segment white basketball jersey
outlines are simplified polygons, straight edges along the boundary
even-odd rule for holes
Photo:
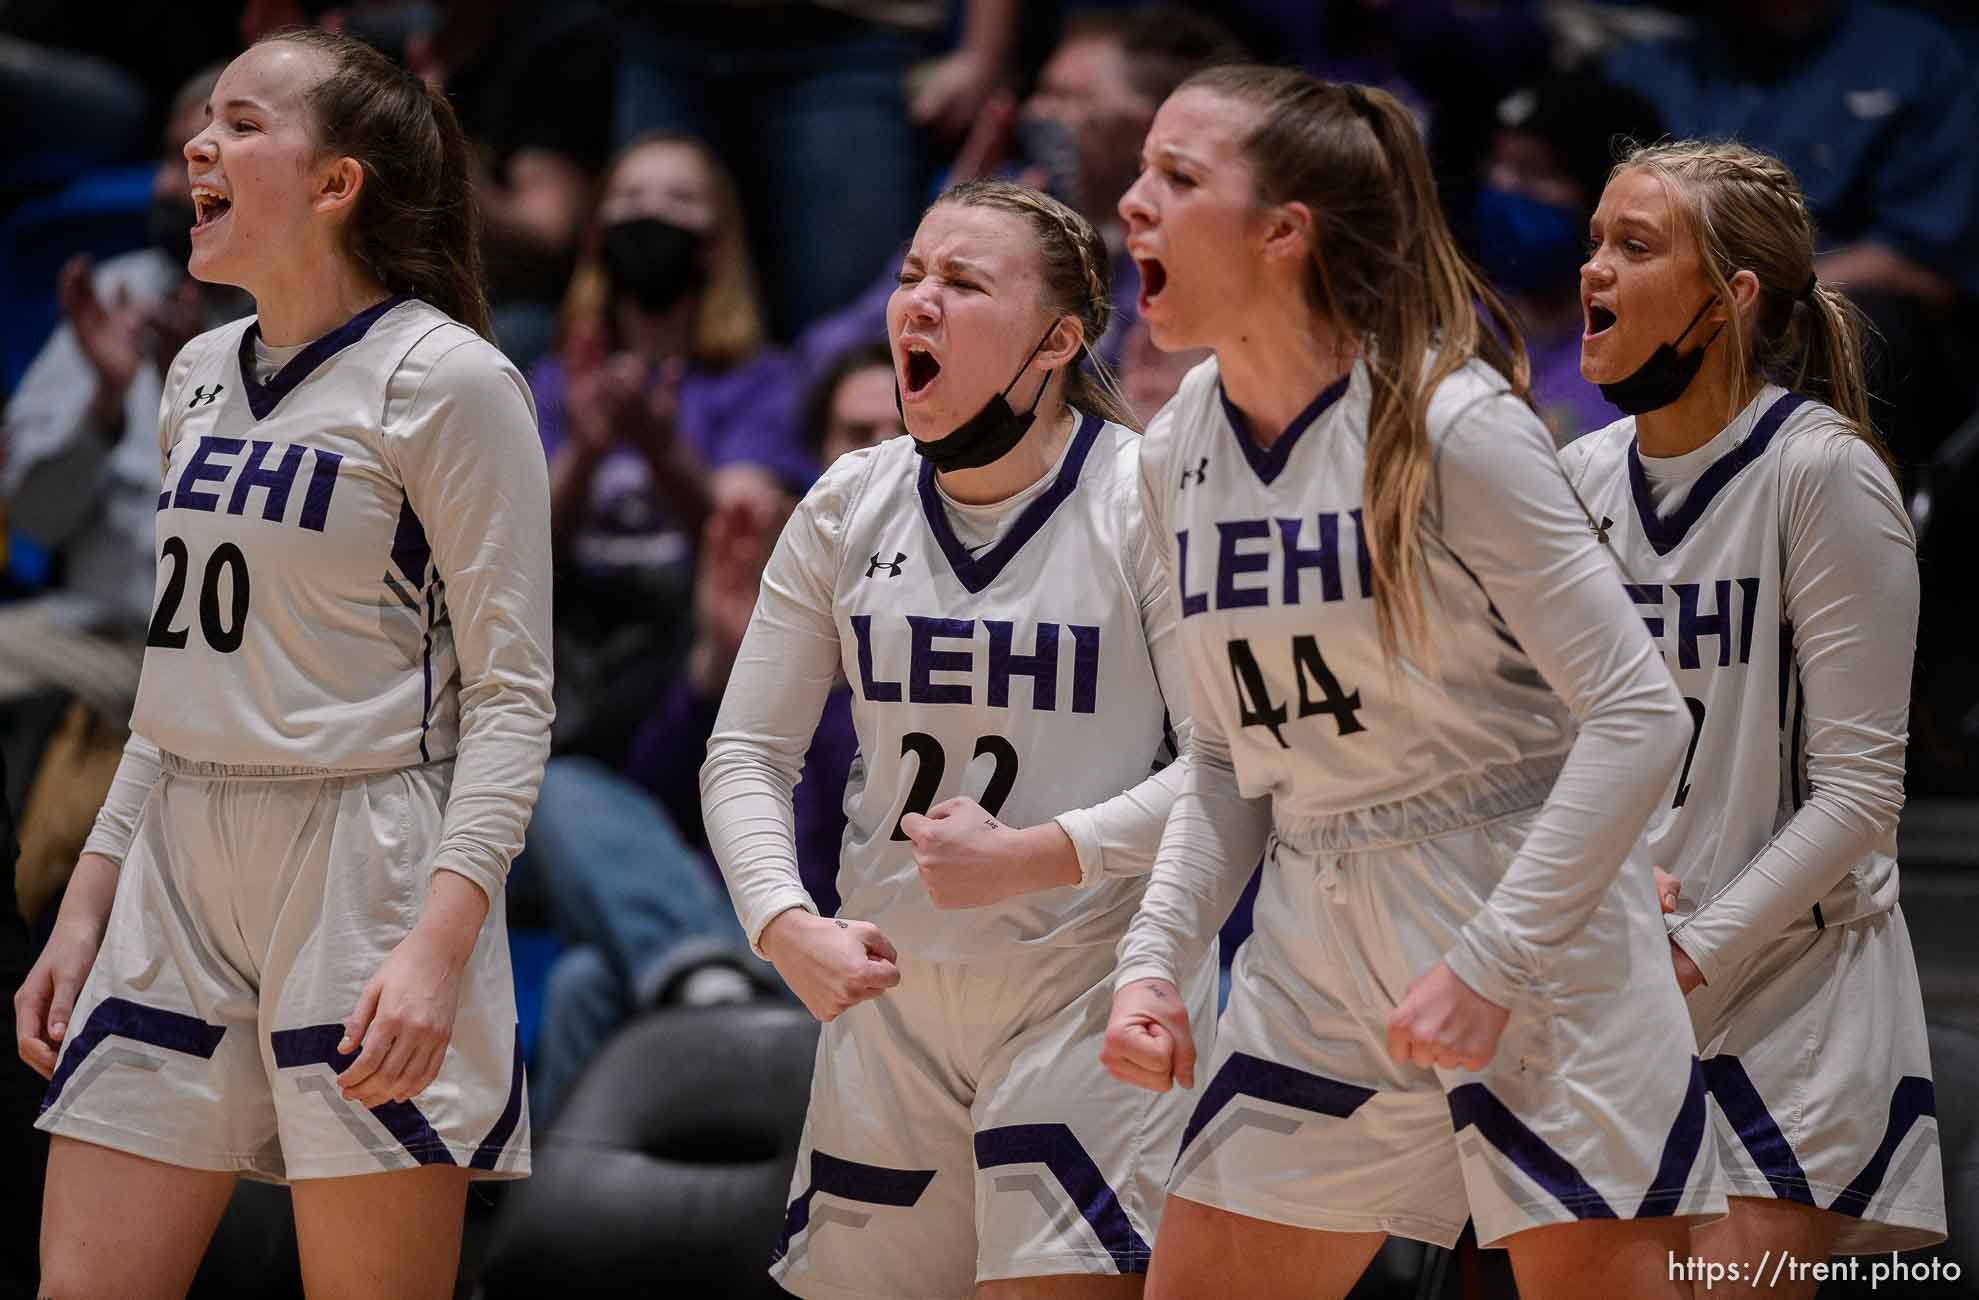
[[[1142,461],[1180,587],[1180,641],[1198,719],[1211,719],[1228,741],[1239,790],[1246,799],[1270,794],[1280,815],[1320,815],[1410,798],[1456,774],[1568,751],[1574,738],[1567,708],[1541,677],[1459,555],[1436,539],[1436,493],[1425,502],[1424,582],[1435,664],[1390,659],[1379,640],[1364,523],[1363,488],[1370,382],[1364,363],[1315,399],[1268,451],[1259,449],[1224,396],[1213,359],[1193,369],[1148,432]],[[1535,416],[1502,398],[1507,386],[1495,372],[1473,360],[1443,382],[1430,407],[1432,445],[1458,420],[1509,421],[1522,413],[1530,426],[1488,430],[1491,438],[1546,437]]]
[[[1068,946],[1115,941],[1139,903],[1143,877],[1031,893],[988,907],[946,912],[934,909],[898,824],[903,814],[964,793],[1015,826],[1031,826],[1104,801],[1141,782],[1168,756],[1167,711],[1149,651],[1143,608],[1162,597],[1158,560],[1147,546],[1138,498],[1138,434],[1087,415],[1074,433],[1052,481],[989,544],[972,555],[952,526],[929,464],[903,436],[840,460],[830,474],[854,476],[833,569],[832,608],[860,747],[848,784],[840,882],[844,914],[875,922],[902,950],[930,959],[960,959],[1007,950],[1012,942]]]
[[[1629,417],[1572,443],[1560,453],[1568,475],[1613,548],[1627,589],[1688,705],[1693,731],[1685,761],[1646,832],[1652,862],[1682,879],[1686,910],[1729,886],[1809,799],[1805,704],[1783,586],[1786,522],[1783,477],[1790,457],[1847,432],[1836,412],[1821,404],[1769,385],[1721,436],[1725,443],[1684,495],[1658,508]],[[1834,923],[1886,910],[1898,896],[1893,834],[1838,883],[1805,920],[1811,925]]]
[[[165,389],[159,434],[163,473],[156,520],[157,586],[132,728],[167,751],[199,761],[354,769],[396,768],[451,757],[460,731],[460,660],[433,541],[463,532],[459,553],[487,589],[486,664],[527,705],[529,745],[548,740],[548,539],[521,525],[539,513],[515,508],[506,564],[486,564],[487,512],[502,512],[502,498],[546,501],[545,473],[527,384],[494,347],[424,302],[393,297],[306,347],[265,384],[255,377],[253,318],[201,335],[180,352]]]

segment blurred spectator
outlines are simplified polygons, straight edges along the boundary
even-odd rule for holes
[[[184,85],[177,97],[153,182],[148,247],[94,266],[86,255],[70,260],[57,277],[63,322],[29,367],[0,420],[0,500],[7,502],[7,526],[55,557],[58,583],[39,595],[0,606],[0,741],[34,760],[18,775],[25,791],[17,895],[29,919],[60,894],[115,769],[133,703],[154,591],[154,523],[159,476],[158,418],[163,379],[171,360],[191,336],[251,309],[251,301],[233,289],[199,285],[186,275],[194,216],[183,146],[203,125],[207,97],[220,71],[216,66]]]
[[[1244,50],[1223,23],[1175,3],[1086,10],[1069,18],[1028,99],[1013,108],[1006,96],[992,101],[958,162],[954,181],[1002,167],[1014,168],[1020,181],[1050,192],[1091,220],[1113,252],[1114,323],[1094,350],[1111,364],[1117,359],[1122,339],[1137,318],[1138,272],[1123,248],[1117,202],[1139,173],[1141,144],[1160,104],[1183,81],[1205,66],[1244,58]]]
[[[964,0],[959,48],[918,70],[910,113],[908,76],[945,24],[944,0],[647,0],[624,4],[626,27],[618,113],[620,140],[660,128],[705,139],[737,170],[749,200],[754,248],[767,273],[775,331],[784,339],[855,295],[911,230],[923,199],[924,171],[916,121],[947,137],[958,136],[1003,74],[1017,34],[1019,0]]]
[[[153,590],[153,526],[159,475],[157,420],[165,368],[192,335],[241,314],[252,305],[234,290],[203,287],[186,276],[193,211],[183,146],[200,128],[217,67],[187,82],[177,98],[154,181],[149,247],[95,266],[82,256],[62,268],[57,291],[64,321],[30,366],[0,419],[0,496],[9,503],[9,526],[56,556],[64,576],[60,588],[40,597],[0,607],[0,702],[54,686],[80,696],[104,717],[120,725],[130,716]]]
[[[772,513],[745,499],[726,503],[712,514],[701,542],[695,592],[695,639],[684,670],[640,728],[622,772],[590,758],[556,757],[549,764],[519,866],[525,892],[541,891],[565,951],[551,971],[544,1009],[544,1027],[531,1076],[532,1115],[546,1123],[566,1087],[618,1026],[641,1007],[668,1000],[703,1001],[748,994],[750,979],[772,983],[775,974],[749,954],[700,829],[698,769],[757,595],[763,567],[791,501]],[[829,697],[795,795],[797,841],[805,883],[826,910],[833,910],[844,789],[856,751],[848,689],[841,683]],[[904,432],[894,401],[893,363],[885,344],[870,344],[837,358],[806,405],[811,442],[825,461]]]
[[[775,409],[774,378],[786,364],[774,356],[758,359],[764,331],[737,198],[727,174],[703,145],[658,132],[623,149],[608,171],[589,258],[578,268],[565,300],[563,348],[530,371],[551,476],[553,537],[558,551],[558,747],[616,757],[654,662],[669,658],[671,633],[685,622],[692,547],[718,500],[747,496],[763,508],[810,481],[812,457],[767,411]]]
[[[890,347],[882,340],[850,347],[831,362],[808,394],[800,425],[821,469],[848,452],[871,446],[905,431],[896,401],[895,377]]]
[[[1295,65],[1324,79],[1374,85],[1389,91],[1409,107],[1424,130],[1446,206],[1458,217],[1465,211],[1491,126],[1491,107],[1507,94],[1546,75],[1552,38],[1546,22],[1548,6],[1536,0],[1229,0],[1213,8],[1270,61]]]
[[[150,112],[149,96],[139,78],[106,60],[87,53],[53,48],[0,33],[0,118],[17,134],[0,175],[0,192],[23,192],[54,187],[90,168],[125,159],[141,141]]]
[[[1157,108],[1178,85],[1203,66],[1244,58],[1244,49],[1220,22],[1178,4],[1088,9],[1069,18],[1060,41],[1042,67],[1035,90],[1020,106],[1003,91],[992,97],[957,158],[951,182],[1000,171],[1052,193],[1091,220],[1112,250],[1113,321],[1094,351],[1110,366],[1121,365],[1122,347],[1138,320],[1139,271],[1124,250],[1116,204],[1139,171],[1140,146]],[[897,282],[898,249],[882,275],[854,302],[806,331],[793,350],[797,382],[813,381],[827,362],[857,343],[885,338],[885,308]]]
[[[1174,394],[1188,371],[1212,355],[1208,348],[1196,348],[1165,352],[1154,345],[1145,322],[1137,321],[1130,329],[1121,349],[1117,375],[1122,394],[1144,428]]]
[[[572,273],[598,180],[611,151],[618,57],[617,26],[608,9],[586,0],[456,0],[433,26],[414,31],[403,41],[405,63],[425,79],[446,89],[481,157],[477,193],[483,216],[484,247],[497,340],[524,372],[555,344],[556,308]],[[346,29],[362,34],[362,24],[347,20]]]
[[[1717,6],[1685,37],[1624,45],[1607,62],[1609,76],[1652,97],[1678,136],[1735,137],[1780,157],[1799,176],[1821,231],[1820,278],[1842,283],[1886,337],[1888,350],[1873,384],[1890,405],[1877,418],[1901,460],[1919,460],[1971,405],[1970,366],[1946,347],[1947,311],[1968,306],[1979,284],[1979,90],[1967,52],[1949,29],[1922,11],[1877,0],[1753,0],[1746,4]]]
[[[208,3],[103,6],[63,0],[7,0],[0,4],[0,118],[9,132],[9,146],[0,165],[0,190],[59,185],[93,166],[142,160],[169,123],[174,93],[196,70],[231,57],[240,50],[241,5]]]
[[[1534,402],[1560,445],[1620,418],[1622,413],[1603,399],[1597,386],[1580,377],[1579,358],[1583,329],[1579,269],[1586,258],[1589,221],[1614,163],[1617,139],[1648,143],[1665,135],[1661,115],[1644,97],[1587,73],[1575,73],[1514,94],[1501,104],[1485,173],[1472,210],[1478,262],[1521,319],[1532,361]]]

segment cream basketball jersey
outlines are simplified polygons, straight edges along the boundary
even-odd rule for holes
[[[807,644],[837,643],[832,662],[850,682],[859,748],[846,793],[847,824],[840,861],[841,914],[873,922],[904,952],[941,961],[1008,951],[1013,942],[1073,946],[1116,941],[1138,904],[1145,878],[1108,875],[1096,883],[1029,893],[988,907],[942,912],[933,906],[900,826],[903,815],[965,793],[1014,826],[1030,826],[1107,801],[1144,782],[1172,750],[1167,713],[1183,718],[1187,709],[1163,698],[1150,645],[1150,623],[1166,617],[1167,593],[1137,502],[1138,435],[1085,415],[1052,474],[974,551],[955,525],[929,465],[905,436],[839,459],[799,507],[764,575],[764,595],[729,686],[702,781],[711,839],[734,888],[762,853],[746,838],[731,770],[739,743],[783,727],[778,694],[798,668],[765,659],[763,647],[801,631]],[[737,903],[752,940],[770,917],[746,887],[737,889]]]
[[[533,402],[519,374],[488,344],[432,307],[416,300],[388,299],[306,348],[265,384],[255,379],[253,318],[200,336],[180,353],[163,397],[160,434],[163,477],[157,510],[157,587],[132,729],[185,758],[239,764],[309,764],[338,769],[393,768],[452,756],[459,729],[457,632],[434,558],[432,533],[466,522],[449,516],[447,484],[435,461],[450,454],[506,462],[488,468],[523,484],[545,478],[540,448],[518,448],[491,434],[487,446],[438,447],[435,426],[473,404],[513,406],[512,421],[533,429]],[[516,551],[547,547],[547,538],[515,536]],[[547,577],[547,555],[526,566]],[[463,396],[461,378],[482,390]]]
[[[1639,454],[1632,417],[1578,440],[1560,453],[1567,472],[1614,549],[1627,589],[1686,700],[1693,729],[1688,754],[1647,833],[1652,862],[1683,880],[1684,910],[1719,895],[1747,870],[1810,798],[1809,716],[1796,644],[1804,651],[1810,629],[1793,625],[1796,605],[1810,618],[1850,593],[1818,591],[1824,577],[1792,556],[1798,499],[1812,499],[1832,459],[1873,461],[1873,454],[1822,404],[1769,385],[1711,442],[1684,457],[1648,462]],[[1886,910],[1897,897],[1893,807],[1888,830],[1801,920],[1804,925],[1834,923]],[[1907,546],[1910,528],[1886,473],[1866,476],[1858,496]],[[1889,730],[1866,708],[1847,707],[1846,728],[1867,744],[1871,732]],[[1901,718],[1895,735],[1879,738],[1896,752],[1894,800],[1901,804]],[[1910,640],[1915,628],[1843,629],[1846,634]]]
[[[264,383],[256,375],[257,319],[238,322],[193,339],[174,361],[161,403],[160,440],[163,474],[156,515],[157,586],[131,730],[182,759],[231,764],[379,771],[458,757],[437,864],[460,870],[493,894],[522,838],[549,746],[551,586],[547,475],[527,384],[493,346],[423,301],[391,297],[307,346]]]
[[[1362,490],[1370,388],[1364,364],[1320,395],[1269,450],[1260,450],[1225,399],[1214,360],[1193,369],[1150,429],[1144,459],[1149,495],[1166,514],[1164,534],[1179,585],[1181,643],[1200,716],[1212,717],[1227,740],[1240,791],[1247,799],[1269,794],[1283,813],[1317,815],[1410,798],[1456,773],[1568,750],[1573,737],[1567,708],[1540,676],[1461,557],[1434,535],[1435,497],[1426,504],[1433,525],[1424,552],[1436,669],[1391,661],[1378,637]],[[1531,416],[1487,367],[1471,362],[1443,383],[1430,409],[1432,441],[1461,420],[1489,426],[1479,437],[1514,439],[1527,431],[1507,422]]]

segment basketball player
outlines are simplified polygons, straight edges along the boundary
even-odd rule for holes
[[[541,777],[550,720],[548,492],[529,392],[485,332],[466,142],[444,100],[361,44],[315,31],[265,39],[230,64],[211,96],[209,123],[185,148],[197,209],[190,273],[251,292],[259,315],[193,339],[172,363],[161,402],[157,593],[126,757],[63,903],[56,934],[15,1000],[21,1055],[52,1079],[40,1124],[54,1135],[42,1229],[44,1296],[182,1296],[239,1174],[291,1183],[306,1288],[321,1295],[448,1296],[454,1283],[467,1180],[525,1174],[528,1158],[513,992],[499,894]]]
[[[1583,369],[1629,417],[1567,448],[1561,459],[1617,553],[1631,598],[1658,644],[1690,710],[1691,744],[1649,828],[1650,858],[1664,871],[1672,959],[1702,1046],[1714,1137],[1733,1197],[1728,1219],[1693,1229],[1693,1255],[1743,1266],[1729,1293],[1811,1297],[1815,1279],[1751,1280],[1762,1255],[1807,1259],[1926,1246],[1945,1237],[1942,1174],[1921,992],[1898,896],[1895,849],[1919,597],[1913,533],[1866,405],[1861,340],[1852,306],[1813,274],[1814,234],[1799,183],[1778,160],[1733,143],[1674,142],[1635,150],[1612,176],[1591,224],[1595,248],[1582,269]]]
[[[1547,432],[1526,401],[1527,367],[1511,321],[1453,247],[1411,116],[1388,94],[1262,67],[1203,72],[1166,101],[1144,146],[1144,172],[1120,204],[1144,278],[1144,314],[1158,346],[1213,348],[1153,424],[1142,455],[1148,509],[1178,582],[1180,642],[1198,722],[1191,759],[1140,911],[1124,941],[1105,1059],[1118,1077],[1158,1089],[1194,1083],[1196,1049],[1172,981],[1213,933],[1268,838],[1270,850],[1255,919],[1173,1178],[1148,1290],[1156,1296],[1341,1297],[1389,1232],[1448,1246],[1472,1218],[1481,1243],[1506,1247],[1526,1296],[1688,1294],[1666,1265],[1687,1240],[1683,1216],[1723,1208],[1701,1131],[1704,1097],[1681,999],[1666,973],[1648,864],[1624,865],[1684,747],[1681,703],[1562,479]]]
[[[844,456],[826,471],[780,537],[731,677],[701,779],[706,826],[747,935],[825,1025],[776,1276],[787,1289],[810,1297],[1137,1296],[1184,1107],[1114,1082],[1098,1065],[1116,944],[1136,907],[1183,764],[1157,768],[1183,711],[1173,647],[1174,608],[1138,504],[1138,439],[1119,400],[1077,369],[1107,325],[1106,250],[1091,225],[1057,200],[1006,182],[975,181],[950,190],[926,212],[907,255],[887,319],[908,437]],[[800,882],[792,844],[791,792],[824,697],[840,670],[851,683],[860,756],[849,783],[838,920],[820,918]],[[1183,969],[1189,1004],[1202,1016],[1214,1010],[1213,955]]]

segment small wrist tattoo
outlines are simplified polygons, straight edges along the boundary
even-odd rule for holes
[[[841,929],[849,929],[849,924],[842,920],[835,920],[834,923]]]

